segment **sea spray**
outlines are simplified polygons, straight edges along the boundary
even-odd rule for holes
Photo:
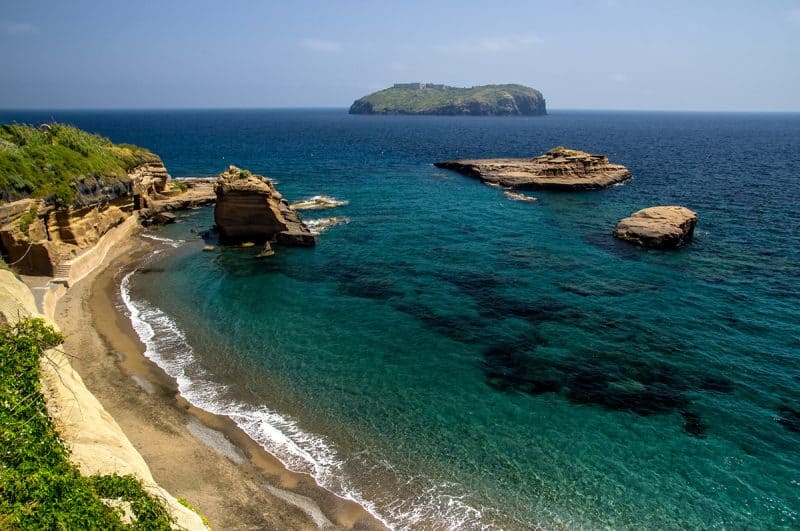
[[[314,235],[318,235],[332,227],[337,225],[350,223],[350,219],[346,217],[331,217],[329,218],[308,219],[303,221],[309,229]]]

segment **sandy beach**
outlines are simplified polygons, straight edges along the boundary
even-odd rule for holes
[[[318,486],[310,476],[290,471],[253,441],[230,420],[195,408],[180,396],[175,382],[143,355],[144,348],[119,304],[119,283],[121,276],[149,252],[150,244],[134,236],[109,254],[102,265],[70,289],[56,307],[56,320],[66,336],[65,351],[74,355],[72,362],[88,387],[118,423],[149,466],[156,481],[176,497],[186,499],[208,518],[213,529],[385,529],[381,523],[355,502],[345,500]]]

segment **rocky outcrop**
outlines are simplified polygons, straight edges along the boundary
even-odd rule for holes
[[[618,238],[644,247],[660,249],[674,249],[691,241],[698,216],[693,210],[680,206],[656,206],[637,211],[630,216],[622,219],[618,222],[614,231],[614,236]]]
[[[524,189],[574,190],[591,190],[604,188],[625,181],[631,177],[630,171],[623,165],[610,163],[606,155],[596,155],[563,147],[557,147],[540,156],[533,158],[470,159],[436,162],[435,167],[450,169],[466,175],[478,178],[485,182],[509,188]]]
[[[23,200],[15,203],[27,202],[28,208],[24,214],[5,216],[4,223],[0,229],[0,248],[8,260],[20,273],[30,275],[58,276],[59,265],[74,258],[97,243],[104,234],[122,223],[131,216],[132,208],[129,198],[121,197],[108,202],[103,202],[85,206],[61,208],[46,204],[41,200]],[[14,202],[0,207],[0,216],[5,213],[19,210]]]
[[[166,190],[170,177],[163,163],[159,162],[157,163],[149,163],[138,166],[132,169],[129,174],[132,184],[133,203],[136,210],[145,209],[150,206],[151,201],[159,199]]]
[[[239,243],[246,241],[261,243],[270,241],[293,246],[313,246],[317,242],[308,228],[291,208],[269,179],[238,168],[231,165],[217,180],[214,188],[216,195],[215,221],[222,243]]]
[[[131,169],[125,185],[100,187],[96,179],[85,180],[76,187],[76,200],[68,207],[58,207],[39,199],[25,199],[0,205],[0,250],[8,262],[24,275],[68,277],[69,264],[97,243],[103,235],[123,223],[137,212],[143,224],[167,223],[172,220],[171,211],[209,203],[215,200],[214,179],[182,179],[179,185],[171,186],[169,173],[161,162],[150,162]]]
[[[182,209],[193,208],[212,203],[216,200],[215,186],[216,178],[192,178],[173,181],[175,188],[161,193],[155,196],[150,195],[146,207],[139,211],[139,218],[143,225],[164,224],[174,220],[171,212]]]

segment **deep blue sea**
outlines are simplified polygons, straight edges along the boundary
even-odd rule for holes
[[[257,260],[252,248],[204,252],[198,235],[214,223],[211,208],[181,213],[181,222],[155,233],[158,252],[122,282],[121,293],[150,357],[178,379],[183,395],[204,408],[228,415],[291,468],[310,472],[326,488],[360,501],[393,527],[421,529],[470,528],[799,528],[800,520],[800,115],[552,111],[548,117],[514,118],[348,116],[345,110],[239,110],[235,111],[0,112],[2,122],[56,119],[158,152],[174,177],[216,175],[231,163],[271,177],[289,201],[324,194],[350,202],[336,209],[303,213],[305,218],[346,217],[351,222],[326,229],[314,249],[278,248],[274,258]],[[603,191],[572,193],[535,192],[536,203],[515,202],[480,182],[431,166],[443,159],[537,155],[559,144],[604,155],[631,168],[633,180]],[[693,243],[674,252],[641,250],[610,236],[617,220],[642,207],[673,204],[688,206],[700,215]]]

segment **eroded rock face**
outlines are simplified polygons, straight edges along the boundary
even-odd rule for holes
[[[129,173],[132,183],[132,188],[134,205],[137,210],[150,207],[151,201],[159,199],[161,195],[166,190],[170,177],[162,162],[144,164],[132,169]]]
[[[46,204],[44,200],[26,199],[0,205],[0,250],[18,272],[29,275],[58,276],[66,269],[63,265],[78,256],[85,250],[95,245],[103,235],[129,218],[139,202],[139,207],[152,203],[165,192],[169,176],[163,164],[158,161],[137,166],[129,172],[127,180],[121,181],[115,186],[102,186],[98,178],[88,178],[76,184],[76,197],[74,203],[66,208]]]
[[[171,190],[166,190],[156,196],[149,196],[147,207],[139,210],[139,219],[144,226],[169,223],[172,211],[190,208],[194,208],[214,202],[216,198],[215,188],[216,178],[197,178],[183,179],[174,182],[179,182],[181,186]]]
[[[231,166],[217,178],[214,190],[216,194],[215,222],[222,241],[229,243],[239,243],[243,241],[263,242],[272,241],[286,245],[303,246],[313,246],[316,242],[314,237],[306,226],[274,187],[271,181],[265,177],[251,174],[234,166]]]
[[[659,249],[674,249],[691,241],[698,216],[695,212],[687,208],[679,206],[656,206],[637,211],[629,217],[621,219],[614,230],[614,236],[620,239],[628,241],[640,246]]]
[[[488,159],[468,159],[437,162],[435,166],[456,171],[469,176],[476,177],[487,183],[499,185],[507,188],[524,189],[579,190],[601,189],[625,181],[631,177],[631,173],[625,166],[610,163],[606,155],[595,155],[558,146],[545,154],[531,159],[524,158]]]
[[[58,209],[39,200],[30,202],[35,206],[35,215],[27,213],[9,220],[0,230],[0,241],[2,249],[8,260],[20,273],[30,275],[58,276],[59,265],[76,257],[84,250],[94,245],[105,233],[122,223],[131,215],[132,209],[130,198],[122,197],[108,203],[93,204],[89,206]],[[8,205],[13,208],[13,203]]]

